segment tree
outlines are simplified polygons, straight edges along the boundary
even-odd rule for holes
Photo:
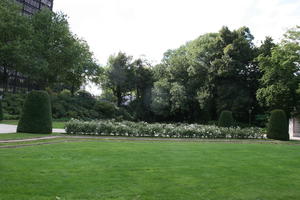
[[[114,92],[113,93],[117,98],[117,106],[121,106],[125,99],[124,98],[134,87],[134,80],[133,78],[134,76],[132,64],[132,57],[126,55],[125,53],[120,52],[115,56],[111,56],[109,59],[105,74],[102,79],[102,85],[105,90],[110,89]]]
[[[286,33],[284,38],[282,42],[277,46],[273,47],[271,50],[271,54],[267,55],[261,54],[258,58],[260,70],[262,71],[263,75],[260,80],[261,84],[261,88],[257,92],[257,98],[261,105],[264,106],[270,110],[277,108],[283,109],[287,114],[289,116],[296,106],[299,98],[299,96],[296,91],[300,82],[299,76],[300,58],[300,42],[299,44],[300,37],[299,35],[300,31],[300,27],[298,26],[290,30]]]
[[[30,25],[29,18],[20,15],[21,9],[14,1],[8,0],[1,0],[0,3],[0,65],[3,71],[2,78],[5,92],[8,88],[8,80],[12,73],[16,82],[18,71],[23,72],[25,71],[27,66],[26,63],[31,60],[28,54],[28,49],[30,46],[30,41],[29,39],[32,34],[32,30]]]
[[[47,87],[53,87],[55,83],[59,82],[66,71],[70,70],[70,64],[72,64],[72,59],[69,58],[73,54],[68,50],[72,49],[74,42],[73,38],[69,30],[69,26],[65,15],[61,13],[55,13],[47,10],[43,10],[39,12],[32,16],[31,21],[35,34],[32,35],[32,42],[31,55],[33,59],[30,70],[27,71],[33,79],[37,80],[41,89],[45,89]]]
[[[255,85],[257,75],[259,72],[256,65],[253,61],[256,56],[256,50],[252,42],[254,37],[251,34],[249,28],[245,27],[232,31],[230,31],[227,27],[223,27],[219,33],[219,37],[217,40],[217,45],[224,51],[212,61],[212,68],[214,72],[212,76],[214,80],[214,88],[213,96],[216,108],[216,113],[220,113],[224,109],[232,110],[235,114],[236,118],[241,121],[246,121],[247,119],[248,110],[252,107],[256,105],[256,100],[255,96],[256,92],[255,87],[253,90],[253,85]]]
[[[150,105],[151,107],[151,90],[153,86],[153,74],[151,68],[151,66],[147,61],[140,58],[136,60],[132,63],[133,71],[134,86],[135,100],[129,105],[134,107],[134,111],[137,119],[142,120],[148,120],[150,119],[152,115]]]
[[[170,117],[171,107],[170,91],[171,85],[168,81],[167,79],[162,79],[154,83],[154,86],[152,90],[152,97],[151,108],[154,113],[164,119]]]
[[[226,109],[234,111],[238,120],[248,121],[248,110],[257,104],[255,96],[256,96],[257,78],[259,74],[258,68],[254,59],[256,57],[257,51],[252,42],[253,38],[248,27],[243,27],[237,30],[231,31],[225,26],[217,33],[211,33],[203,35],[196,39],[174,50],[168,50],[165,54],[161,64],[157,65],[154,70],[157,77],[157,82],[163,79],[170,83],[168,94],[163,96],[170,98],[170,115],[172,115],[174,120],[181,119],[192,121],[196,120],[205,121],[213,119],[217,119],[217,114]],[[160,91],[156,88],[155,92]]]
[[[96,78],[103,73],[103,68],[99,67],[93,57],[93,54],[90,52],[88,44],[83,40],[74,37],[72,44],[69,49],[68,57],[68,67],[62,74],[58,81],[63,84],[64,88],[70,88],[71,94],[74,95],[75,91],[79,89],[81,85],[90,82],[97,82]]]

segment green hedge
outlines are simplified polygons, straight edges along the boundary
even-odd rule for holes
[[[288,121],[285,112],[282,110],[277,109],[272,111],[271,114],[268,126],[267,137],[271,139],[282,140],[289,140],[288,125]]]
[[[222,111],[219,118],[218,122],[218,126],[221,127],[230,127],[234,126],[234,120],[232,114],[232,112],[230,111]]]
[[[127,108],[118,108],[112,103],[102,100],[100,100],[92,96],[88,93],[83,91],[79,91],[72,97],[69,90],[64,90],[59,93],[50,93],[51,104],[52,108],[52,117],[55,119],[68,119],[74,118],[83,120],[98,119],[110,119],[115,118],[127,120],[133,120],[133,117],[128,113]],[[5,93],[2,104],[3,108],[4,118],[6,120],[19,120],[27,94],[19,94]]]
[[[65,125],[67,134],[86,135],[113,136],[124,136],[147,137],[153,137],[186,138],[206,138],[210,139],[220,138],[243,139],[261,139],[266,138],[262,128],[248,128],[242,129],[238,127],[236,128],[227,128],[214,126],[193,124],[166,124],[156,123],[152,124],[144,122],[132,122],[128,121],[118,122],[114,120],[110,120],[92,121],[88,122],[76,120],[72,120]]]
[[[17,128],[17,132],[32,133],[46,133],[44,134],[52,133],[52,119],[51,108],[50,99],[48,93],[44,91],[33,91],[28,94],[28,95],[25,101],[20,120]]]

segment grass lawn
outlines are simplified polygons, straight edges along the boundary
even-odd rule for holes
[[[241,144],[219,143],[192,143],[182,142],[178,143],[166,142],[118,142],[110,141],[94,142],[80,141],[75,142],[17,148],[13,149],[0,149],[0,199],[34,199],[38,200],[51,199],[71,200],[78,199],[116,199],[120,200],[131,199],[188,200],[192,199],[219,200],[294,200],[300,198],[300,146],[296,145],[274,144]]]
[[[65,122],[59,121],[53,121],[53,128],[63,129],[65,124]],[[4,121],[0,121],[0,124],[5,124],[14,125],[18,125],[18,120],[2,120]]]

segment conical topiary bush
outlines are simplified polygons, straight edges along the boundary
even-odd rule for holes
[[[222,111],[219,118],[218,122],[218,126],[221,127],[230,127],[234,126],[234,120],[232,114],[232,112],[230,111]]]
[[[288,121],[285,112],[282,110],[279,109],[271,111],[271,114],[268,125],[267,136],[269,139],[284,140],[289,140],[288,125]]]
[[[52,116],[50,99],[48,93],[44,91],[33,91],[28,94],[28,95],[24,103],[24,104],[20,120],[19,121],[17,129],[17,132],[30,133],[43,133],[47,134],[52,133]]]

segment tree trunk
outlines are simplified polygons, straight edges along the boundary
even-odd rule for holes
[[[117,94],[117,106],[120,107],[122,103],[122,99],[120,86],[117,86],[116,92]]]
[[[14,78],[13,91],[14,95],[16,93],[17,83],[17,74],[18,76],[16,69],[14,73]]]
[[[8,88],[8,74],[7,69],[4,65],[3,81],[3,86],[4,92],[7,92]]]
[[[75,87],[73,83],[72,82],[71,91],[71,96],[74,97],[75,89]]]

